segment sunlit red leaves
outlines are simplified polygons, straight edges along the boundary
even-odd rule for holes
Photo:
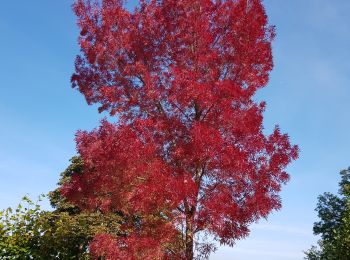
[[[90,245],[90,249],[93,256],[97,258],[103,256],[106,260],[143,259],[149,260],[160,259],[182,259],[181,252],[174,251],[175,246],[174,241],[177,241],[178,232],[170,225],[159,218],[147,217],[143,219],[143,230],[136,230],[131,228],[126,231],[126,235],[122,237],[117,237],[107,234],[101,234],[96,236]]]
[[[274,28],[268,25],[266,16],[261,0],[160,0],[140,1],[140,5],[132,12],[128,11],[121,0],[105,0],[99,1],[77,0],[74,8],[81,31],[79,39],[82,54],[77,57],[72,83],[85,97],[89,104],[99,104],[99,111],[109,111],[111,115],[118,115],[120,119],[118,125],[102,122],[101,127],[90,132],[78,132],[77,137],[77,149],[84,162],[84,173],[73,175],[72,180],[61,191],[81,208],[123,212],[127,216],[139,216],[141,220],[137,229],[132,221],[124,223],[127,233],[122,239],[101,235],[94,240],[91,249],[96,255],[103,255],[111,259],[166,259],[170,249],[166,247],[176,235],[182,234],[182,241],[200,231],[205,231],[224,244],[232,244],[249,233],[248,225],[262,217],[266,217],[272,210],[280,208],[281,204],[278,192],[289,177],[285,170],[286,166],[298,156],[298,148],[290,144],[288,137],[277,128],[267,137],[263,132],[263,114],[265,103],[257,104],[252,97],[258,89],[266,85],[272,66],[271,42],[274,37]],[[191,228],[186,232],[180,229],[186,225]],[[154,217],[160,221],[153,225]]]
[[[82,51],[85,57],[78,57],[76,63],[76,72],[72,79],[89,102],[99,103],[107,110],[128,113],[135,105],[142,106],[146,111],[152,108],[144,105],[157,98],[165,98],[170,103],[177,103],[189,107],[188,100],[196,98],[199,104],[221,98],[220,93],[212,93],[212,88],[217,82],[226,78],[233,81],[231,85],[237,84],[254,90],[265,85],[272,66],[271,48],[270,44],[274,32],[266,23],[266,17],[260,1],[177,1],[173,0],[144,2],[134,13],[130,13],[121,5],[121,1],[102,1],[102,9],[95,4],[80,0],[75,6],[81,32],[80,42]],[[108,93],[106,98],[98,89],[102,86],[110,86],[116,89],[113,102]],[[140,78],[146,83],[145,88],[139,88]],[[153,76],[160,80],[152,81]],[[130,104],[130,96],[134,97]]]
[[[172,189],[174,179],[171,175],[170,169],[161,158],[157,154],[153,143],[146,143],[134,132],[130,126],[119,127],[103,120],[101,127],[91,132],[79,132],[77,135],[77,149],[84,162],[84,173],[80,175],[74,175],[71,182],[63,188],[62,192],[76,204],[86,208],[95,209],[99,209],[103,211],[121,211],[129,214],[141,212],[146,213],[160,210],[169,204],[173,203],[177,204],[179,199],[177,194]]]

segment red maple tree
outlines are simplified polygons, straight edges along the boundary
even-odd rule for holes
[[[126,217],[122,225],[124,235],[118,237],[102,234],[96,237],[91,245],[91,254],[109,259],[193,259],[200,256],[207,257],[214,246],[201,240],[207,235],[223,244],[233,245],[235,241],[248,235],[250,224],[281,207],[279,193],[282,184],[288,182],[289,176],[285,171],[286,166],[298,156],[298,148],[290,144],[288,136],[281,133],[277,125],[271,136],[263,133],[263,114],[265,102],[257,103],[252,99],[255,92],[266,85],[273,65],[270,42],[274,39],[274,28],[268,24],[264,8],[260,0],[141,0],[139,5],[132,13],[126,9],[122,0],[105,0],[99,1],[77,0],[73,7],[81,30],[79,40],[82,54],[76,57],[76,68],[71,82],[86,98],[88,104],[100,104],[99,111],[107,111],[118,118],[118,123],[102,122],[100,127],[91,132],[79,131],[76,138],[77,149],[85,164],[84,173],[73,175],[72,181],[62,188],[62,193],[82,208],[119,212]]]

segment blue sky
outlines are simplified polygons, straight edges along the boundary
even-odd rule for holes
[[[278,123],[291,137],[292,142],[298,144],[301,150],[300,158],[289,167],[291,180],[282,192],[283,208],[258,224],[253,224],[251,235],[232,248],[222,247],[210,258],[214,260],[287,259],[303,259],[302,250],[308,249],[317,239],[312,234],[312,226],[316,218],[315,207],[318,195],[326,191],[337,192],[338,171],[350,165],[349,151],[350,143],[349,133],[350,125],[349,115],[350,97],[350,20],[348,16],[350,9],[350,0],[296,0],[290,1],[264,0],[271,24],[277,25],[277,37],[273,46],[275,66],[269,85],[258,93],[256,99],[268,101],[264,122],[267,133]],[[17,204],[22,196],[28,192],[32,198],[55,188],[60,172],[64,170],[70,157],[75,154],[74,135],[77,129],[91,129],[96,126],[103,115],[99,115],[94,107],[87,106],[82,96],[70,87],[69,79],[73,69],[74,58],[79,50],[76,43],[77,31],[74,17],[70,9],[71,0],[59,1],[34,0],[30,1],[3,1],[0,11],[0,192],[0,209]]]

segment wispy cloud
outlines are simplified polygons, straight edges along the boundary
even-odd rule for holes
[[[266,249],[240,248],[236,248],[235,251],[239,253],[241,253],[248,256],[270,257],[272,257],[282,259],[300,259],[302,253],[297,253],[293,250],[280,250],[276,249],[270,250],[272,249]]]
[[[312,231],[309,231],[311,230],[307,228],[303,228],[292,226],[276,225],[268,224],[254,224],[251,229],[254,231],[254,230],[265,231],[275,232],[292,234],[297,235],[308,236],[312,235]]]
[[[303,253],[304,248],[297,244],[289,241],[282,242],[278,242],[273,240],[264,240],[251,240],[243,241],[233,248],[225,247],[221,247],[219,251],[211,257],[211,260],[245,260],[249,259],[270,260],[289,260],[302,259]]]

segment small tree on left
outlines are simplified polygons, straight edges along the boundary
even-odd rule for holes
[[[41,196],[37,202],[32,201],[28,197],[24,197],[19,205],[15,209],[9,208],[0,212],[0,259],[28,259],[91,259],[88,250],[88,246],[95,235],[102,233],[107,233],[115,235],[119,235],[120,231],[119,226],[121,219],[120,215],[115,213],[102,214],[101,212],[83,212],[60,196],[59,187],[67,181],[73,173],[79,174],[82,169],[82,160],[78,157],[73,157],[69,166],[62,174],[56,190],[49,193],[49,198],[54,211],[45,211],[41,209],[40,204]]]
[[[5,257],[12,259],[28,259],[31,254],[31,243],[30,241],[38,234],[39,230],[37,226],[38,222],[36,221],[39,219],[41,212],[40,206],[32,201],[27,197],[25,196],[15,210],[8,208],[0,212],[0,258]]]

